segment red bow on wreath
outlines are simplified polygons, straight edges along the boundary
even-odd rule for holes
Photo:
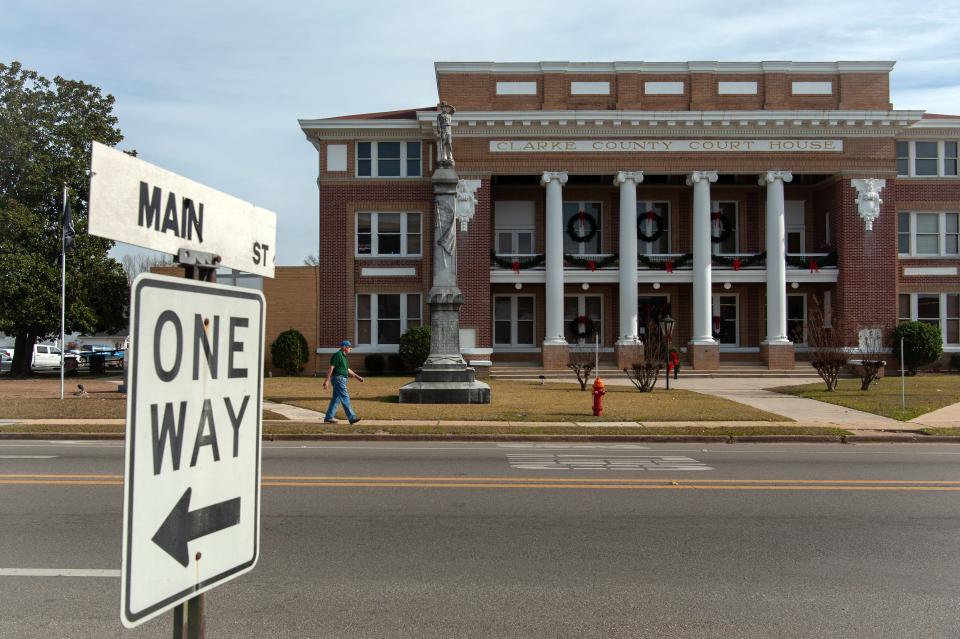
[[[810,273],[819,272],[819,269],[817,261],[818,260],[812,259],[809,260],[809,265]]]
[[[719,220],[721,216],[721,212],[719,211],[714,211],[712,212],[711,213],[711,219],[717,221],[715,220]]]
[[[674,263],[672,259],[665,261],[665,271],[668,273],[673,273]]]
[[[586,212],[584,210],[580,210],[578,214],[579,220],[581,224],[585,223],[586,216]]]
[[[734,258],[732,261],[732,266],[735,271],[739,271],[742,265],[740,258]]]
[[[518,260],[514,260],[511,265],[511,267],[514,272],[519,274],[520,268],[520,263]]]
[[[655,219],[656,213],[656,212],[652,210],[648,210],[646,213],[646,220],[651,222]]]
[[[593,272],[596,270],[596,262],[592,260],[588,260],[590,261],[587,261],[587,269]]]
[[[577,333],[583,335],[587,334],[590,320],[587,316],[579,316],[577,319]]]

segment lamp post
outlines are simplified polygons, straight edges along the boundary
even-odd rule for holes
[[[665,368],[666,390],[669,390],[669,377],[670,346],[675,320],[668,314],[660,320],[659,325],[661,330],[661,334],[665,340]]]

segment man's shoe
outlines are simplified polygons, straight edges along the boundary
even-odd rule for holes
[[[358,416],[351,419],[349,421],[350,425],[352,425],[362,420],[361,419],[359,416]]]
[[[332,424],[336,424],[340,421],[334,418],[333,418],[331,419],[324,419],[324,423]]]

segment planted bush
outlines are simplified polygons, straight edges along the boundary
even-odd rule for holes
[[[297,375],[303,370],[308,357],[308,343],[304,336],[297,330],[291,328],[278,336],[271,346],[271,356],[274,367],[282,370],[289,375]]]
[[[911,321],[897,326],[892,333],[893,351],[894,355],[899,358],[901,350],[901,342],[903,342],[903,366],[912,374],[916,374],[918,368],[932,363],[938,360],[943,352],[942,337],[939,328],[917,321]]]
[[[399,354],[409,370],[415,370],[422,366],[430,353],[431,339],[431,327],[428,325],[420,325],[422,326],[411,327],[401,336],[399,346]]]
[[[384,355],[380,354],[370,354],[365,357],[364,364],[364,368],[369,375],[376,376],[381,375],[384,373],[386,362]]]

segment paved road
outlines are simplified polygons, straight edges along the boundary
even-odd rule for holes
[[[955,637],[960,620],[960,445],[663,445],[318,443],[265,446],[262,551],[258,568],[208,595],[208,637],[779,637]],[[169,614],[129,632],[118,623],[122,447],[116,442],[67,443],[0,442],[0,637],[169,637]],[[81,576],[35,576],[37,569],[79,570]]]

